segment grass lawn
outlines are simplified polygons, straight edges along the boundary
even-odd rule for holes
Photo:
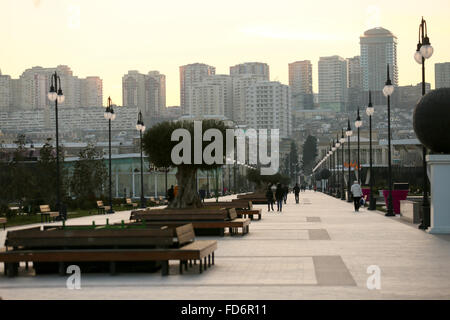
[[[7,218],[7,222],[6,227],[10,227],[17,226],[26,225],[30,224],[41,223],[41,216],[38,214],[28,214],[26,215],[18,215],[11,217]],[[91,215],[97,215],[97,210],[95,207],[94,209],[86,210],[68,211],[67,218],[69,219],[87,216]],[[123,211],[130,210],[130,207],[113,206],[114,211]]]

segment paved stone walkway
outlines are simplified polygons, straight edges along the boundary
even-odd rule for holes
[[[219,240],[215,266],[200,275],[197,270],[192,269],[182,275],[178,275],[178,262],[170,265],[170,277],[161,277],[160,273],[148,274],[121,274],[114,276],[107,274],[82,274],[81,290],[66,290],[66,277],[55,275],[34,276],[21,270],[21,276],[11,279],[0,274],[0,296],[4,299],[433,299],[450,299],[450,236],[430,235],[396,218],[388,218],[379,212],[372,212],[362,209],[358,214],[353,211],[352,204],[312,191],[308,191],[300,195],[301,203],[297,206],[291,193],[282,213],[267,212],[267,205],[255,206],[263,208],[263,220],[251,222],[249,234],[243,237],[204,237]],[[106,216],[113,223],[128,219],[130,212],[120,212],[112,215],[84,217],[70,220],[67,224],[91,224],[93,219],[98,224],[105,223]],[[369,290],[366,283],[369,276],[367,268],[373,265],[380,267],[381,290]],[[5,232],[0,232],[0,243],[3,247]],[[229,200],[233,197],[225,197],[220,200]]]

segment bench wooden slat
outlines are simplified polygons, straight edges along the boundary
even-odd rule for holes
[[[217,249],[217,241],[205,240],[197,240],[193,243],[177,249],[98,249],[56,250],[20,250],[0,252],[0,262],[8,262],[6,263],[27,261],[40,262],[72,262],[91,261],[95,262],[106,261],[147,261],[170,260],[180,260],[201,259],[210,254]]]
[[[176,233],[179,245],[183,245],[187,243],[193,242],[195,239],[195,235],[193,226],[191,223],[176,228]]]

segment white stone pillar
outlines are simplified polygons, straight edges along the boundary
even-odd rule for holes
[[[431,225],[428,232],[432,234],[450,234],[450,208],[449,196],[450,182],[450,155],[438,154],[434,154],[426,156],[428,174],[430,181],[431,205]]]

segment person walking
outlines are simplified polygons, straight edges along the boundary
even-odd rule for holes
[[[359,212],[359,210],[361,198],[363,195],[361,187],[358,182],[356,179],[351,187],[351,191],[353,198],[355,212]]]
[[[266,197],[268,206],[268,210],[270,213],[270,210],[274,211],[273,205],[274,201],[274,194],[271,188],[271,186],[269,183],[266,193]]]
[[[299,198],[300,188],[297,182],[293,189],[295,196],[295,200],[297,205],[299,202]]]
[[[282,207],[284,195],[284,191],[282,185],[279,183],[276,188],[275,195],[275,196],[277,203],[277,211],[281,213],[282,211]]]
[[[168,189],[167,194],[168,202],[171,203],[174,199],[175,198],[174,187],[172,184],[171,187]]]
[[[289,194],[289,189],[288,185],[284,185],[286,186],[283,186],[283,196],[284,204],[286,204],[287,200],[288,192]]]

